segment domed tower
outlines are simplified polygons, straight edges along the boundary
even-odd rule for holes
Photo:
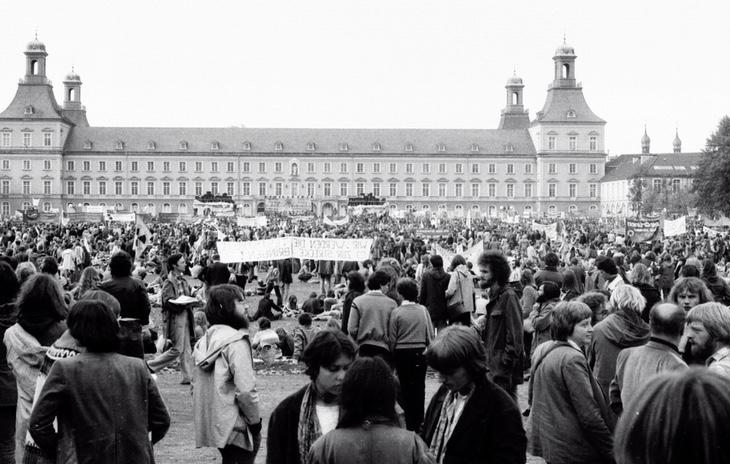
[[[506,93],[506,105],[502,112],[498,129],[528,129],[530,124],[528,112],[524,109],[523,102],[523,91],[524,87],[523,80],[514,73],[505,85]]]
[[[85,127],[89,126],[86,116],[86,112],[85,108],[82,104],[80,95],[82,82],[80,76],[76,73],[72,67],[71,73],[67,74],[63,82],[64,86],[64,92],[63,115],[70,120],[77,126]]]
[[[45,46],[41,41],[39,41],[36,34],[34,39],[27,44],[26,51],[24,52],[26,57],[26,66],[25,83],[30,84],[44,84],[48,83],[46,76],[46,60],[47,54]]]
[[[645,125],[645,130],[644,134],[641,139],[641,153],[644,154],[649,154],[650,152],[650,137],[648,136],[646,127]]]
[[[678,129],[676,129],[675,132],[675,137],[673,141],[673,152],[676,153],[681,153],[681,147],[682,143],[681,140],[678,135]]]

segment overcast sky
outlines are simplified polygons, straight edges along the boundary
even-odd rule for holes
[[[722,116],[730,112],[730,36],[726,24],[730,14],[729,0],[684,2],[648,1],[428,1],[375,0],[209,1],[62,1],[0,2],[0,14],[6,25],[0,32],[0,106],[8,105],[25,70],[23,51],[37,30],[49,53],[47,73],[61,102],[63,77],[74,67],[83,80],[82,99],[93,126],[216,127],[449,128],[496,128],[505,100],[504,85],[515,69],[525,82],[525,104],[532,118],[542,107],[553,72],[552,54],[565,35],[577,53],[576,72],[591,110],[607,121],[607,146],[611,155],[638,152],[645,123],[652,141],[652,152],[670,152],[676,126],[685,151],[700,151]]]

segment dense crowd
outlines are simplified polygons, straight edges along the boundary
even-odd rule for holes
[[[614,220],[562,219],[550,236],[543,226],[520,220],[394,218],[381,214],[363,214],[338,225],[271,214],[265,227],[241,227],[226,218],[189,224],[147,223],[143,235],[138,224],[36,224],[12,222],[0,223],[0,331],[0,461],[4,463],[106,463],[153,462],[153,444],[165,437],[171,419],[156,383],[158,372],[179,362],[182,384],[192,384],[195,446],[218,448],[223,463],[253,463],[261,444],[262,420],[253,358],[268,364],[283,356],[301,364],[311,381],[268,413],[267,463],[396,463],[525,462],[527,451],[552,463],[730,463],[730,450],[721,443],[730,430],[730,249],[728,232],[699,231],[645,243],[631,243]],[[215,243],[291,236],[374,239],[368,261],[285,260],[222,264]],[[320,288],[300,303],[290,290],[295,278]],[[430,367],[442,385],[426,403],[425,380]],[[271,322],[282,318],[297,319],[292,331]],[[160,306],[163,323],[156,326],[150,315],[153,306]],[[255,309],[246,304],[251,293],[263,295]],[[313,325],[313,318],[328,321],[322,330]],[[527,404],[517,389],[526,382]]]

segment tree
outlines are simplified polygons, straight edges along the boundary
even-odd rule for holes
[[[647,185],[645,180],[638,176],[632,179],[628,193],[628,197],[632,210],[637,216],[643,213],[644,199],[647,192]]]
[[[725,116],[719,122],[717,131],[708,138],[695,177],[693,191],[697,195],[695,205],[701,213],[714,216],[720,213],[730,217],[730,117]]]

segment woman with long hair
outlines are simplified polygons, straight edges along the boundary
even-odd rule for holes
[[[568,269],[563,272],[562,301],[570,301],[580,296],[581,292],[579,284],[574,272]]]
[[[347,292],[344,297],[342,313],[342,322],[341,326],[343,331],[346,332],[353,300],[357,297],[365,293],[365,280],[362,274],[357,271],[351,271],[345,276],[348,283]]]
[[[24,444],[36,388],[36,384],[46,351],[66,330],[67,307],[64,298],[63,291],[57,279],[52,275],[42,273],[33,275],[23,284],[16,302],[17,323],[7,329],[4,335],[4,343],[7,349],[7,360],[16,379],[18,398],[16,414],[15,448],[16,462],[22,462]]]
[[[641,314],[643,320],[649,323],[649,314],[652,307],[661,301],[661,295],[659,290],[653,285],[653,278],[650,269],[642,263],[635,263],[629,275],[631,284],[635,287],[639,289],[646,302]]]
[[[261,420],[256,389],[251,344],[247,330],[249,326],[242,289],[229,283],[211,287],[205,311],[210,327],[196,344],[193,355],[195,364],[193,398],[193,414],[197,447],[217,447],[221,455],[223,464],[244,463],[253,463],[260,444]]]
[[[101,276],[97,270],[93,267],[89,266],[82,271],[79,281],[76,287],[72,290],[71,294],[75,300],[80,300],[87,291],[96,289],[101,280]]]
[[[152,444],[163,438],[170,425],[170,417],[156,384],[143,360],[118,354],[118,339],[119,327],[115,313],[102,300],[83,300],[74,304],[68,318],[69,334],[87,350],[68,359],[55,359],[32,412],[29,430],[34,441],[47,457],[56,458],[57,445],[63,434],[55,430],[54,423],[67,424],[73,435],[72,445],[78,462],[83,463],[154,463]],[[119,409],[121,404],[124,408],[124,414]]]
[[[354,464],[379,462],[393,464],[431,464],[436,462],[423,441],[415,432],[405,430],[399,427],[396,411],[396,384],[389,366],[379,357],[367,358],[356,359],[347,371],[342,385],[341,402],[341,413],[336,429],[318,439],[313,445],[308,455],[307,462],[311,464]]]
[[[467,267],[465,258],[459,254],[452,257],[451,266],[451,274],[446,292],[447,304],[447,310],[450,324],[458,323],[467,326],[471,326],[472,318],[475,308],[475,299],[473,275],[469,271]]]

